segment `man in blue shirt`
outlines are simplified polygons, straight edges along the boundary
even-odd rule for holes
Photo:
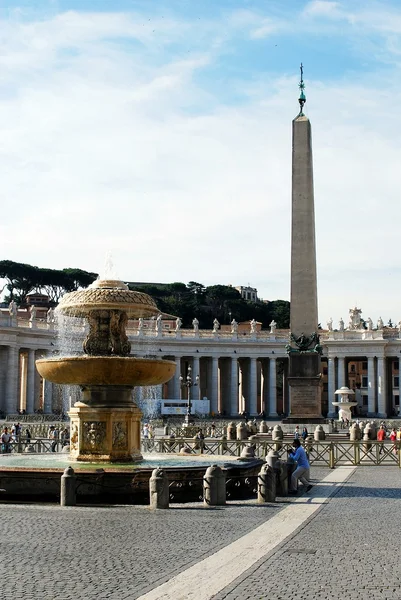
[[[302,447],[299,439],[295,439],[292,445],[294,449],[290,452],[289,456],[297,463],[297,467],[292,474],[291,479],[291,490],[289,490],[289,494],[297,494],[297,484],[299,479],[306,488],[306,491],[310,491],[313,486],[311,485],[309,480],[310,476],[310,467],[304,448]]]

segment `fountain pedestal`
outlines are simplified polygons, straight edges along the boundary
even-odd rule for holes
[[[133,402],[131,397],[132,387],[126,386],[84,386],[82,390],[82,401],[76,402],[68,414],[71,420],[70,451],[71,457],[79,461],[129,462],[141,460],[140,443],[141,411]]]

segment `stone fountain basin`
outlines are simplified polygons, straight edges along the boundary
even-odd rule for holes
[[[148,358],[108,356],[86,356],[62,357],[36,360],[36,366],[39,373],[43,378],[51,382],[59,384],[92,385],[119,385],[136,386],[157,385],[167,382],[174,374],[176,366],[175,361]]]

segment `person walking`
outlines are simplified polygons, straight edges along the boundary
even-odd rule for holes
[[[302,447],[299,439],[294,439],[292,446],[293,446],[293,450],[289,453],[289,457],[293,459],[297,464],[297,466],[291,476],[291,488],[288,493],[292,495],[297,494],[298,480],[305,486],[307,492],[311,490],[313,486],[310,483],[310,466],[304,448]]]
[[[397,444],[396,446],[397,434],[396,429],[393,427],[390,433],[389,438],[393,443],[393,450],[394,454],[397,454]]]
[[[383,454],[382,453],[384,449],[384,441],[386,438],[386,433],[384,425],[382,424],[380,427],[379,431],[377,433],[377,440],[382,443],[379,444],[379,454]]]
[[[300,434],[299,430],[299,426],[297,425],[294,432],[294,440],[299,440]]]
[[[308,431],[306,427],[304,427],[301,435],[303,440],[305,441],[308,436]]]

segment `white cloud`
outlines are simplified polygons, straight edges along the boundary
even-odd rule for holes
[[[313,0],[307,4],[304,9],[304,15],[315,17],[320,17],[337,18],[340,13],[340,4],[341,3],[327,0]]]
[[[99,272],[105,252],[112,249],[120,275],[127,280],[189,281],[256,285],[264,298],[289,297],[289,265],[291,174],[291,119],[296,113],[297,78],[268,79],[259,80],[237,82],[248,99],[238,105],[222,103],[205,83],[200,84],[198,74],[215,60],[219,26],[208,23],[196,34],[187,23],[170,20],[158,42],[165,49],[161,53],[153,44],[150,30],[142,34],[140,18],[70,13],[38,23],[3,23],[3,77],[0,90],[0,158],[2,166],[2,215],[0,230],[3,258],[50,267],[76,266]],[[329,316],[346,318],[348,308],[358,300],[366,316],[399,319],[399,226],[401,211],[398,197],[400,153],[396,128],[401,87],[391,73],[379,74],[355,81],[308,82],[308,109],[313,126],[320,305],[322,323]],[[166,52],[173,38],[184,39],[193,35],[196,52]],[[242,14],[248,33],[258,29],[251,13]],[[116,42],[130,36],[141,47],[129,48]]]

